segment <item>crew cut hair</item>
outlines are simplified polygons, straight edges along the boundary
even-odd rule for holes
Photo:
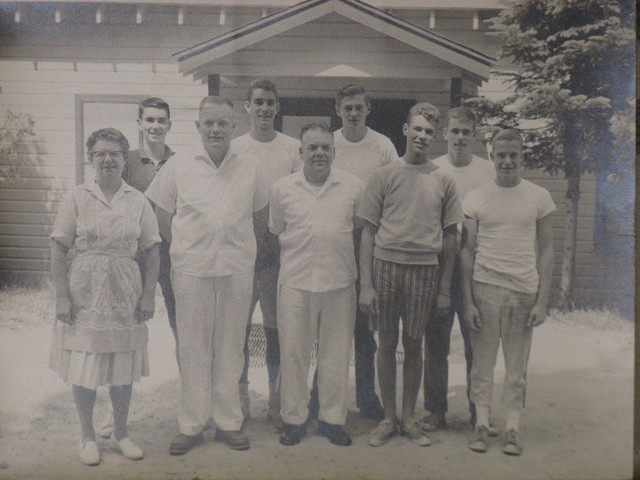
[[[340,108],[341,104],[344,99],[348,97],[352,97],[358,95],[364,95],[365,100],[367,107],[370,107],[370,98],[365,88],[361,86],[353,84],[348,84],[339,90],[336,95],[336,107]]]
[[[440,114],[437,108],[431,104],[426,102],[422,102],[412,106],[407,115],[406,122],[409,125],[413,116],[421,116],[428,121],[433,121],[437,127],[440,118]]]
[[[514,129],[501,129],[496,132],[493,136],[491,142],[492,151],[493,150],[497,141],[518,141],[522,147],[523,141],[522,137],[518,131]]]
[[[312,122],[304,125],[301,130],[300,135],[300,141],[302,142],[304,135],[308,132],[312,130],[317,130],[328,133],[333,137],[333,132],[327,124],[323,122]]]
[[[225,105],[229,107],[232,111],[236,110],[232,101],[224,97],[216,96],[207,96],[202,99],[199,106],[199,110],[201,111],[205,105]]]
[[[473,128],[475,129],[477,124],[477,120],[473,110],[468,107],[460,106],[462,107],[455,107],[449,110],[446,115],[446,126],[448,127],[450,119],[456,119],[461,121],[465,121],[469,122],[473,124]]]
[[[165,110],[167,113],[167,117],[170,118],[170,108],[167,102],[162,99],[158,97],[152,97],[144,100],[139,103],[138,114],[139,112],[139,119],[142,119],[143,114],[145,108],[155,108]]]
[[[247,101],[251,102],[253,94],[255,90],[260,89],[273,93],[276,99],[276,102],[278,102],[278,95],[277,90],[275,84],[271,81],[265,78],[261,78],[255,80],[250,83],[248,88],[247,95]]]

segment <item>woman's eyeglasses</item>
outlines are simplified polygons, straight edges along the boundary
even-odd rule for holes
[[[90,151],[89,153],[91,157],[97,159],[101,161],[106,159],[107,157],[113,161],[121,159],[125,156],[123,151]]]

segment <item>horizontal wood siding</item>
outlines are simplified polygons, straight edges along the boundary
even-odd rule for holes
[[[35,136],[28,139],[23,147],[23,164],[18,170],[19,177],[9,184],[0,186],[0,273],[10,271],[15,273],[46,272],[49,268],[49,244],[48,237],[51,232],[55,215],[66,192],[76,184],[76,166],[75,95],[124,95],[161,96],[171,104],[173,126],[167,140],[174,149],[179,150],[197,144],[199,138],[194,125],[198,103],[206,93],[206,86],[178,73],[176,64],[155,65],[132,63],[118,64],[115,73],[110,65],[93,63],[39,62],[36,70],[32,61],[0,61],[0,118],[4,118],[8,108],[14,113],[26,113],[33,116]],[[135,126],[135,117],[130,122]]]
[[[206,78],[200,81],[181,75],[171,55],[262,17],[262,9],[228,8],[225,25],[219,25],[219,7],[186,8],[183,26],[177,24],[176,9],[169,6],[146,6],[142,24],[135,24],[135,7],[124,5],[105,7],[103,24],[96,25],[94,6],[65,7],[62,24],[53,23],[53,8],[25,12],[24,21],[17,25],[8,9],[0,11],[0,119],[9,108],[15,113],[29,113],[35,120],[35,136],[27,141],[19,177],[10,185],[0,185],[0,274],[41,274],[48,271],[48,239],[56,213],[66,192],[76,184],[76,157],[75,109],[76,95],[133,95],[162,97],[171,104],[173,126],[166,140],[177,152],[201,144],[194,126],[198,103],[207,92]],[[260,72],[272,72],[281,96],[334,98],[336,91],[347,83],[359,83],[368,89],[373,98],[431,101],[444,116],[450,104],[450,76],[461,76],[461,71],[414,48],[340,16],[331,14],[246,48],[218,61],[210,73],[229,73],[221,83],[221,94],[234,99],[237,112],[237,136],[249,130],[249,119],[243,108],[248,83]],[[625,298],[633,262],[594,254],[595,178],[590,175],[583,176],[578,222],[575,300],[580,304],[598,305],[611,298]],[[436,10],[435,32],[495,56],[499,40],[487,35],[486,21],[495,12],[480,10],[479,30],[472,30],[472,12],[467,10]],[[561,177],[528,170],[524,177],[550,190],[558,210],[553,215],[555,257],[553,285],[558,288],[564,233],[564,198],[567,182]],[[341,63],[366,71],[371,77],[322,77],[308,76]],[[424,28],[429,28],[430,11],[417,9],[393,10],[394,14]],[[481,86],[480,93],[496,98],[509,92],[496,76]],[[440,134],[432,148],[433,156],[446,153],[446,144]],[[475,85],[463,79],[463,94],[475,94]],[[475,153],[487,157],[485,148],[478,140]]]

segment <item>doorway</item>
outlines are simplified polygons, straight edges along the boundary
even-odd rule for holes
[[[276,117],[274,125],[277,130],[293,137],[298,138],[303,125],[309,122],[326,122],[333,131],[341,128],[342,122],[335,109],[335,99],[329,98],[281,97],[280,102],[280,111]],[[405,121],[408,110],[415,104],[416,100],[406,99],[371,99],[371,112],[367,118],[366,124],[371,128],[389,137],[400,155],[404,154],[405,146],[405,138],[402,132],[402,126]]]

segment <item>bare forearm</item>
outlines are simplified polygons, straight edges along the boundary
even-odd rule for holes
[[[361,286],[373,287],[373,280],[372,276],[373,264],[374,238],[375,233],[374,226],[366,223],[362,230],[359,255],[360,269],[360,280]]]
[[[159,248],[158,244],[155,244],[144,252],[144,256],[145,260],[144,265],[143,295],[151,296],[155,295],[156,284],[158,280],[160,260],[159,259]]]
[[[57,296],[69,296],[68,273],[67,258],[68,248],[59,242],[52,239],[51,248],[51,266],[52,282]]]
[[[547,247],[540,252],[538,263],[539,281],[539,285],[537,303],[546,306],[548,301],[552,278],[553,260],[553,252],[552,248]]]
[[[462,277],[462,287],[464,303],[472,302],[472,281],[474,269],[475,254],[466,247],[460,252],[460,257]]]
[[[537,303],[546,307],[548,299],[551,284],[553,263],[553,234],[552,217],[549,215],[537,221],[538,262],[539,284]]]
[[[439,292],[446,295],[450,295],[450,287],[455,261],[457,238],[457,229],[456,224],[444,230],[442,254],[441,256],[442,262],[439,288]]]

